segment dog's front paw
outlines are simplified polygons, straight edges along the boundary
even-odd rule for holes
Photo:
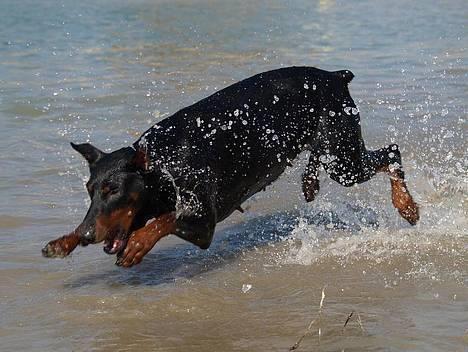
[[[42,254],[44,257],[51,258],[63,258],[69,255],[71,252],[75,247],[70,245],[67,240],[63,237],[49,242],[47,245],[42,248]]]
[[[142,229],[141,230],[134,232],[129,239],[127,244],[123,253],[118,255],[118,258],[115,265],[126,267],[130,267],[140,263],[145,255],[153,248],[158,239],[158,238]]]

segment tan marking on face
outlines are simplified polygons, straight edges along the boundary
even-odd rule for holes
[[[136,213],[137,213],[137,209],[134,206],[130,205],[123,208],[117,209],[107,216],[105,215],[100,215],[96,217],[96,226],[95,230],[96,238],[95,244],[106,239],[107,235],[111,232],[120,229],[126,233],[129,231]],[[129,193],[130,203],[136,203],[140,195],[137,191]]]
[[[129,231],[134,218],[135,210],[131,207],[124,207],[126,208],[121,208],[114,211],[108,216],[104,215],[101,215],[96,218],[96,227],[95,231],[96,235],[96,243],[103,241],[110,232],[120,230],[126,233]]]

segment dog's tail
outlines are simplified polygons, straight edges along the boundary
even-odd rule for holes
[[[334,73],[343,81],[347,84],[349,84],[352,80],[354,77],[354,75],[351,71],[347,70],[342,70],[340,71],[335,71]]]

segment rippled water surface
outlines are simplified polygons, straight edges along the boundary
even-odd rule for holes
[[[311,320],[318,319],[299,346],[305,351],[466,351],[468,347],[468,241],[467,68],[466,1],[421,1],[223,1],[29,1],[1,0],[0,5],[0,351],[50,351],[287,351],[301,336]],[[88,168],[67,143],[89,141],[108,151],[128,145],[154,122],[236,81],[262,71],[289,65],[308,65],[330,70],[350,69],[356,74],[350,91],[361,110],[363,133],[369,147],[376,148],[392,142],[399,142],[410,188],[421,208],[421,222],[414,228],[405,223],[391,206],[388,180],[383,175],[353,188],[342,188],[323,175],[318,199],[306,205],[300,194],[300,174],[305,165],[303,157],[275,184],[245,204],[245,214],[235,214],[219,226],[213,246],[205,252],[174,238],[164,238],[137,268],[126,270],[114,266],[114,258],[103,254],[101,246],[81,248],[66,260],[46,260],[39,255],[42,244],[72,229],[82,219],[88,206],[84,186]],[[319,316],[322,289],[325,295]],[[347,316],[355,311],[344,330]]]

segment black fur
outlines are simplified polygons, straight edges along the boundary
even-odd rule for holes
[[[278,178],[288,165],[304,150],[312,151],[309,164],[304,174],[304,192],[308,193],[308,180],[318,192],[318,171],[321,164],[331,178],[345,186],[367,181],[381,168],[390,164],[402,165],[397,145],[370,152],[366,150],[361,134],[359,113],[348,90],[348,84],[354,76],[350,71],[329,72],[309,67],[289,67],[262,73],[232,85],[180,111],[156,124],[142,135],[134,144],[134,148],[147,154],[149,165],[143,175],[147,191],[147,205],[142,208],[154,217],[170,210],[176,210],[176,235],[203,248],[209,248],[216,224],[226,218],[250,197]]]

